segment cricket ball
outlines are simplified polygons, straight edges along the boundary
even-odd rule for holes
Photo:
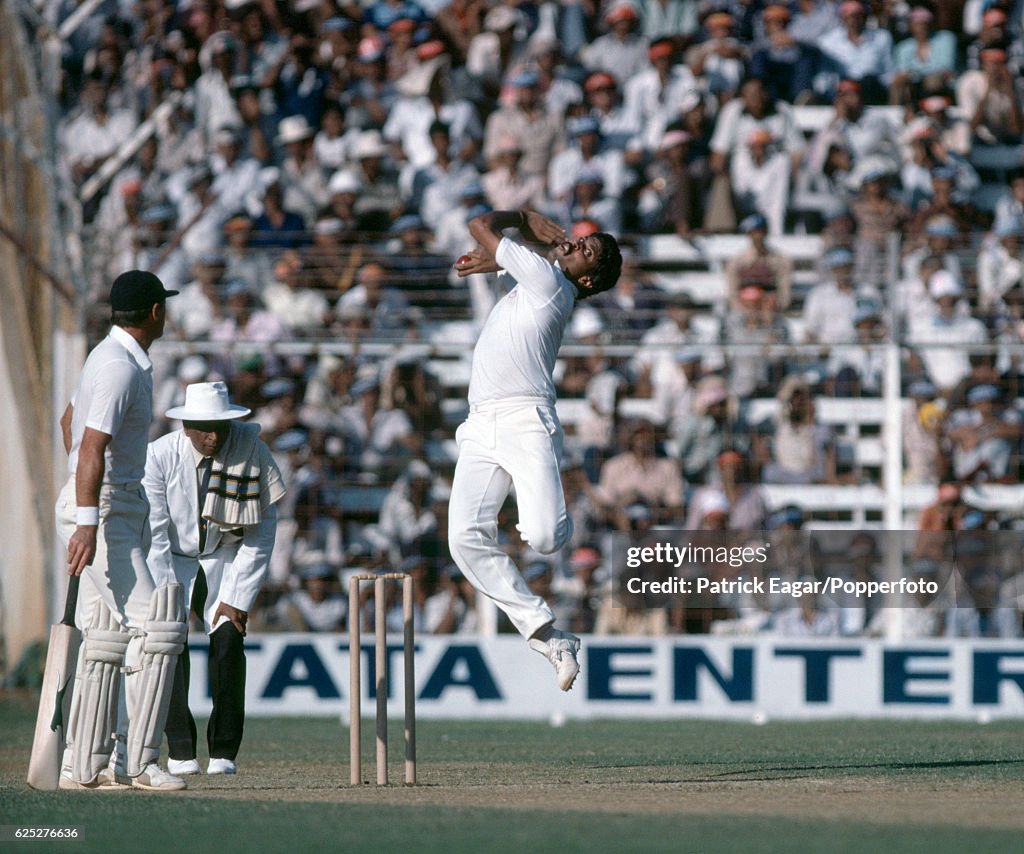
[[[457,261],[455,266],[460,267],[467,265],[466,264],[470,263],[471,259],[470,255],[463,255]]]

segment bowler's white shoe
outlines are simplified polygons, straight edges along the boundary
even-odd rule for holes
[[[231,760],[223,758],[211,758],[208,765],[207,772],[208,775],[233,775],[237,773],[237,768],[235,762]]]
[[[555,670],[558,678],[559,686],[562,691],[570,691],[580,670],[577,655],[582,643],[579,638],[571,633],[554,630],[550,639],[546,642],[535,638],[529,640],[530,647],[548,658]]]
[[[132,778],[132,787],[153,791],[178,791],[186,789],[187,785],[185,781],[161,769],[156,762],[150,762],[137,777]]]
[[[202,769],[197,759],[177,760],[169,758],[167,764],[168,773],[178,777],[202,774]]]

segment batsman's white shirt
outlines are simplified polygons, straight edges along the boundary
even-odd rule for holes
[[[146,352],[132,336],[120,327],[113,326],[106,338],[91,351],[84,365],[72,400],[73,412],[71,427],[72,443],[67,466],[73,477],[77,468],[78,454],[86,426],[113,437],[107,447],[104,484],[117,484],[141,481],[144,473],[149,429],[152,418],[152,364]]]
[[[152,417],[152,364],[144,349],[124,330],[114,325],[106,338],[92,350],[85,363],[74,395],[71,429],[72,446],[69,458],[70,477],[59,496],[56,509],[58,535],[65,547],[76,528],[76,473],[79,450],[86,426],[112,436],[105,453],[105,472],[99,498],[99,523],[95,558],[83,574],[78,603],[78,626],[87,625],[98,600],[102,600],[122,625],[137,628],[144,624],[154,586],[145,558],[150,545],[149,508],[141,483],[145,470],[148,433]]]
[[[497,302],[484,325],[474,350],[468,396],[471,407],[486,401],[514,398],[541,398],[554,404],[555,389],[552,377],[559,348],[575,302],[576,288],[557,267],[532,251],[504,237],[496,253],[496,260],[517,282],[516,286]]]

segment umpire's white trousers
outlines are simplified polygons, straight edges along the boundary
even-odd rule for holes
[[[571,536],[573,526],[565,505],[559,466],[562,449],[562,430],[553,406],[543,399],[518,398],[476,405],[456,433],[459,454],[452,486],[449,510],[449,546],[451,555],[467,579],[502,609],[525,638],[554,621],[554,613],[542,598],[531,593],[514,563],[498,544],[498,514],[512,486],[515,490],[519,513],[518,528],[525,542],[543,555],[559,550]]]

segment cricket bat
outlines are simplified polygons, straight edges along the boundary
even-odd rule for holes
[[[28,785],[37,790],[57,790],[66,736],[66,727],[71,706],[78,651],[83,636],[74,623],[80,577],[71,575],[68,584],[64,616],[61,622],[51,627],[45,668],[27,779]]]

